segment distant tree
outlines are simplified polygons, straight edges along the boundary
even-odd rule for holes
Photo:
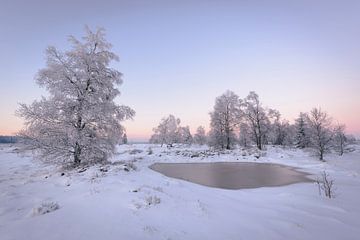
[[[306,121],[308,117],[306,113],[300,113],[298,117],[295,121],[296,136],[295,137],[295,144],[297,148],[304,148],[309,147],[310,143],[309,129],[308,128],[307,123]]]
[[[248,124],[243,122],[243,123],[240,124],[239,131],[240,129],[239,136],[239,142],[240,146],[247,147],[248,147],[252,144],[251,137],[251,132],[250,128]]]
[[[239,116],[239,97],[233,92],[228,90],[222,95],[216,98],[214,109],[210,114],[211,120],[210,124],[211,128],[209,135],[209,144],[215,147],[230,149],[236,142],[236,136],[235,132],[240,122]]]
[[[152,134],[149,140],[149,143],[156,144],[160,144],[161,142],[161,140],[159,134],[155,134],[154,132],[153,136]]]
[[[86,34],[82,41],[73,37],[69,38],[73,48],[66,52],[60,52],[54,47],[49,47],[46,52],[47,62],[47,67],[39,71],[35,81],[49,92],[49,96],[38,101],[34,101],[31,105],[21,104],[17,114],[25,120],[25,129],[18,134],[24,141],[26,147],[23,149],[31,149],[42,158],[52,161],[58,160],[64,162],[71,161],[77,165],[83,162],[93,162],[105,160],[115,153],[115,146],[121,142],[124,129],[120,122],[133,117],[135,113],[130,107],[116,105],[114,100],[120,93],[116,86],[122,84],[121,73],[109,66],[110,62],[118,59],[117,55],[110,51],[112,45],[105,40],[104,29],[100,28],[95,33],[86,27]]]
[[[204,127],[200,126],[197,129],[196,134],[194,136],[194,142],[197,144],[202,145],[206,144],[207,140],[206,133]]]
[[[18,142],[19,138],[18,140],[18,137],[14,136],[0,136],[0,143],[14,143]]]
[[[341,124],[339,124],[335,127],[334,132],[334,146],[336,151],[341,155],[343,155],[344,151],[348,141],[347,142],[347,138],[345,134],[345,125]]]
[[[288,124],[286,128],[286,133],[287,131],[285,139],[285,145],[292,146],[294,146],[296,137],[296,129],[295,124]]]
[[[314,108],[310,113],[307,118],[307,123],[309,127],[310,132],[310,136],[311,146],[315,149],[320,160],[324,162],[324,154],[330,151],[333,137],[333,133],[331,127],[332,121],[328,114],[319,108]]]
[[[122,138],[122,142],[123,144],[127,144],[128,142],[127,134],[125,133],[124,133]]]
[[[190,132],[189,126],[185,126],[187,127],[179,127],[177,132],[178,138],[177,142],[180,143],[191,145],[193,142],[193,138]]]
[[[243,121],[249,126],[252,140],[256,143],[257,148],[261,150],[263,146],[268,140],[268,135],[270,131],[271,127],[271,120],[276,118],[278,114],[276,110],[265,108],[262,105],[259,100],[259,96],[254,92],[250,92],[248,96],[244,100],[240,100],[240,104],[241,114]]]
[[[291,132],[292,130],[290,125],[288,121],[285,120],[281,121],[279,120],[275,122],[272,127],[273,127],[272,132],[273,130],[273,144],[276,145],[291,145],[291,137],[290,137],[292,133]]]
[[[154,133],[151,137],[150,140],[151,143],[160,143],[161,145],[166,144],[170,147],[172,147],[174,143],[178,143],[179,139],[178,129],[180,125],[180,119],[179,119],[172,115],[170,115],[167,117],[162,119],[160,123],[157,127],[153,129]]]
[[[358,140],[356,138],[354,135],[348,134],[350,135],[346,135],[346,138],[347,144],[356,144]]]

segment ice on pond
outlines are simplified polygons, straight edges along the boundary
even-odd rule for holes
[[[237,189],[250,188],[267,187],[280,186],[303,182],[311,182],[312,180],[306,176],[309,174],[297,170],[288,166],[278,164],[241,162],[242,163],[232,162],[216,162],[214,163],[156,163],[150,166],[151,169],[169,177],[180,179],[207,186],[226,189]]]

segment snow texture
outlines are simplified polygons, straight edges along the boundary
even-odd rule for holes
[[[357,240],[360,235],[360,207],[359,203],[360,191],[360,146],[352,146],[355,150],[342,156],[335,154],[328,154],[326,163],[319,161],[312,151],[268,146],[266,152],[250,148],[218,152],[212,150],[205,146],[176,146],[169,149],[158,145],[140,144],[119,146],[117,150],[120,154],[112,156],[111,163],[101,164],[69,170],[35,161],[31,155],[18,155],[16,146],[0,145],[0,240],[34,240],[43,239],[52,240],[75,239],[79,240],[118,239],[137,239],[141,240],[154,239],[225,239],[229,240],[250,239],[274,239],[279,240],[298,239]],[[279,163],[295,167],[311,174],[314,181],[324,170],[335,180],[336,194],[335,198],[331,199],[319,195],[317,183],[302,183],[279,187],[268,187],[238,190],[228,190],[207,187],[176,179],[169,178],[148,168],[154,162],[228,162],[226,161]],[[40,213],[48,213],[34,216],[28,214],[40,207],[45,210],[35,210]]]

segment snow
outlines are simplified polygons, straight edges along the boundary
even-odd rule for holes
[[[342,157],[330,154],[325,156],[327,162],[321,162],[309,151],[282,148],[268,146],[266,152],[259,153],[253,150],[239,150],[229,151],[219,154],[209,151],[206,146],[185,146],[169,149],[157,145],[135,144],[119,146],[118,150],[119,154],[113,157],[112,164],[91,166],[84,171],[74,170],[66,170],[34,160],[30,154],[23,156],[16,153],[16,146],[0,145],[0,240],[63,239],[78,239],[82,240],[105,239],[269,239],[360,239],[360,205],[358,201],[360,194],[360,147],[355,145],[355,151],[346,154]],[[317,185],[313,183],[302,183],[285,186],[237,190],[227,190],[207,187],[176,179],[168,178],[147,167],[156,162],[220,162],[222,161],[265,162],[279,163],[295,167],[312,174],[314,180],[325,169],[335,181],[336,191],[336,198],[328,199],[319,195]],[[39,214],[35,214],[43,205],[49,208]],[[154,154],[148,155],[150,146]]]

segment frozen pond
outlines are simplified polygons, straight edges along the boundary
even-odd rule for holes
[[[252,188],[265,187],[280,186],[303,182],[311,182],[312,180],[307,177],[308,174],[294,169],[294,168],[287,166],[278,164],[260,163],[252,163],[244,162],[240,163],[236,162],[216,162],[214,163],[155,163],[149,167],[153,170],[159,172],[166,176],[184,180],[211,187],[227,189],[235,189]]]

